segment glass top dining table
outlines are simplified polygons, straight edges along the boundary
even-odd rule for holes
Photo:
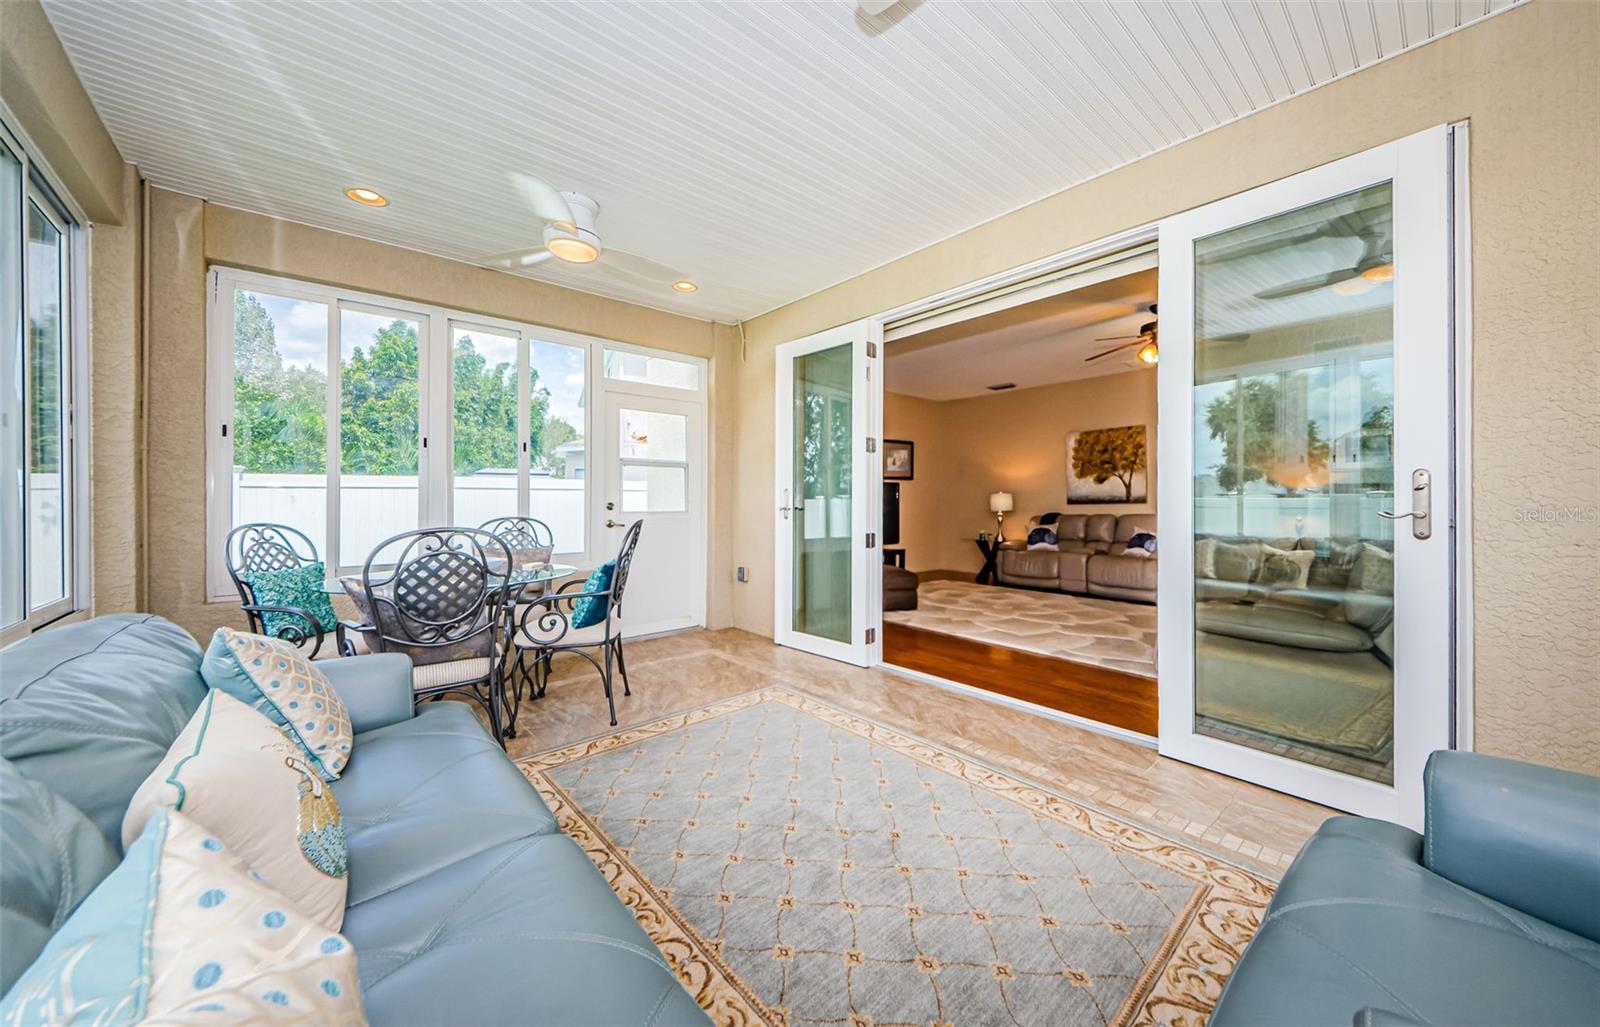
[[[508,584],[519,590],[531,585],[543,584],[559,580],[577,573],[578,568],[569,564],[551,564],[518,568],[512,572]],[[323,584],[323,590],[330,595],[343,595],[346,591],[339,577],[326,579]],[[496,585],[500,584],[500,574],[490,574],[490,583]]]

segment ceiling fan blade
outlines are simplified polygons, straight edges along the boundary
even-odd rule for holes
[[[1084,362],[1090,362],[1134,346],[1143,344],[1142,338],[1135,338],[1134,341],[1123,344],[1103,351],[1086,358]]]
[[[1269,300],[1289,297],[1331,286],[1358,276],[1360,272],[1355,268],[1349,268],[1293,282],[1255,293],[1257,299]]]
[[[542,245],[536,248],[510,251],[481,258],[479,263],[484,265],[512,271],[520,270],[535,265],[551,258],[553,254]]]
[[[597,263],[631,276],[653,283],[669,286],[688,277],[682,273],[650,259],[624,251],[607,248],[602,254]]]
[[[1107,337],[1102,337],[1094,339],[1093,341],[1115,341],[1119,340],[1140,338],[1142,336],[1136,335],[1123,335],[1125,336]]]
[[[524,172],[512,171],[511,177],[524,203],[534,215],[544,221],[572,223],[573,215],[569,206],[556,189],[537,177]]]

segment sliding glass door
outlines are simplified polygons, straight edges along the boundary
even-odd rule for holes
[[[1418,824],[1422,763],[1429,751],[1450,745],[1452,640],[1450,484],[1452,470],[1449,185],[1445,129],[1425,133],[1169,219],[1160,226],[1163,333],[1159,384],[1162,422],[1160,645],[1161,752],[1344,809]]]
[[[784,345],[778,349],[776,639],[780,643],[864,666],[875,661],[879,645],[868,599],[881,584],[881,563],[876,557],[877,488],[876,442],[868,387],[871,366],[876,363],[876,327],[862,321]]]

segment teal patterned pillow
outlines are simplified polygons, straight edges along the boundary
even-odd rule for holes
[[[592,596],[579,599],[574,603],[570,623],[573,628],[585,628],[602,622],[606,617],[608,596]],[[583,592],[604,592],[610,588],[615,567],[614,561],[608,561],[593,570],[584,583]]]
[[[323,562],[317,561],[297,567],[274,571],[258,571],[250,576],[249,583],[255,594],[257,603],[266,606],[288,606],[303,609],[313,617],[325,632],[332,632],[337,624],[337,616],[331,604],[331,599],[324,589],[325,571]],[[288,614],[267,612],[262,615],[265,634],[280,638],[279,631],[285,629],[306,630],[306,626],[300,618]]]

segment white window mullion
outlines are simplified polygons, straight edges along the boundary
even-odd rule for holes
[[[342,371],[341,309],[337,300],[327,303],[328,370],[325,401],[326,449],[325,486],[325,551],[322,555],[325,568],[336,572],[346,570],[339,559],[339,485],[341,458],[341,399]]]
[[[530,375],[532,339],[526,331],[518,331],[517,402],[518,461],[517,466],[517,516],[530,517],[531,501],[531,469],[532,455],[530,451],[531,419],[530,411],[531,399]]]

